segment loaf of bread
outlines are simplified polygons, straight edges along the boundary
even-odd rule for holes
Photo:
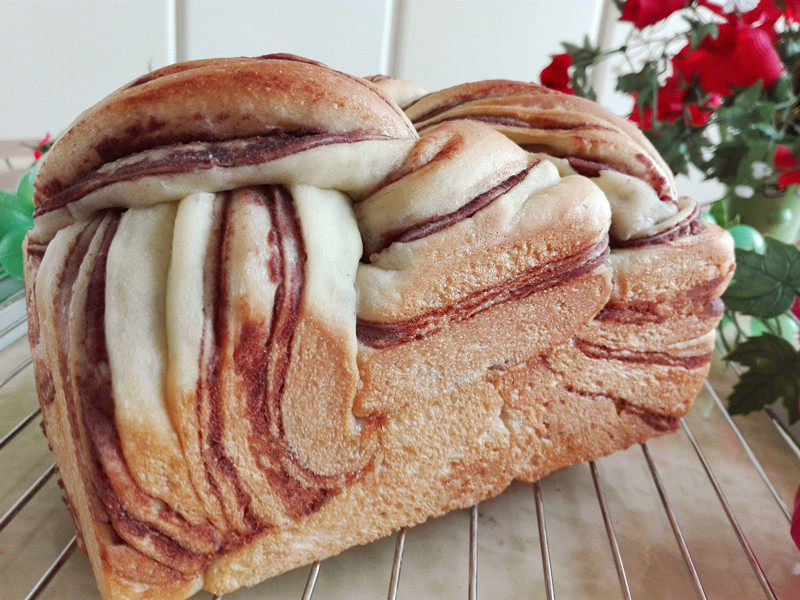
[[[415,85],[378,76],[363,80],[287,54],[261,57],[194,61],[160,69],[128,84],[82,114],[56,143],[40,167],[35,186],[35,224],[25,248],[29,334],[44,422],[78,533],[104,599],[184,599],[201,589],[223,594],[498,494],[514,479],[533,481],[565,465],[591,460],[676,428],[707,374],[722,293],[733,271],[732,241],[724,231],[701,220],[694,202],[677,196],[671,171],[637,128],[590,102],[529,84],[501,80],[468,84],[426,95]]]

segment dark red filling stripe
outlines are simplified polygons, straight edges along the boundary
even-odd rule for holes
[[[494,306],[507,302],[523,299],[531,295],[588,274],[603,264],[608,256],[607,238],[579,251],[568,257],[528,269],[498,284],[470,294],[450,305],[407,320],[387,323],[357,319],[357,336],[361,343],[377,349],[387,349],[415,340],[427,338],[449,324],[464,321]]]
[[[435,107],[418,117],[412,121],[415,125],[419,124],[434,117],[446,112],[452,108],[456,107],[472,100],[471,98],[461,98]],[[407,112],[410,109],[417,103],[429,97],[432,94],[430,93],[419,98],[403,109]]]
[[[56,301],[58,326],[60,330],[59,341],[59,366],[71,435],[78,457],[78,462],[82,482],[86,491],[92,517],[101,522],[108,522],[108,517],[95,491],[93,484],[94,475],[91,468],[92,461],[83,450],[84,446],[81,442],[81,424],[79,418],[81,411],[73,390],[73,374],[69,367],[70,334],[69,336],[70,310],[74,289],[74,284],[94,237],[98,234],[101,218],[96,218],[89,222],[67,251],[67,258],[62,271],[58,277],[58,295]]]
[[[306,475],[313,475],[298,463],[286,439],[281,406],[304,285],[306,256],[301,232],[292,197],[286,188],[279,186],[268,186],[252,196],[265,205],[269,211],[272,228],[269,239],[271,248],[269,268],[271,279],[277,282],[271,325],[268,332],[262,323],[244,323],[234,351],[235,366],[244,381],[248,399],[248,415],[254,434],[251,444],[251,452],[271,486],[289,512],[296,518],[314,512],[337,490],[333,488],[307,486],[289,474],[286,462],[290,463]]]
[[[577,173],[591,178],[598,177],[603,170],[615,171],[633,177],[638,177],[627,165],[617,162],[601,162],[592,157],[572,156],[562,154],[545,144],[521,144],[525,151],[548,154],[556,158],[564,158]],[[675,203],[668,180],[653,165],[652,159],[642,153],[638,153],[635,158],[644,168],[648,177],[645,181],[651,186],[661,200]]]
[[[518,184],[525,178],[536,163],[511,176],[497,185],[471,200],[455,211],[444,215],[436,215],[425,221],[404,230],[385,233],[383,237],[383,244],[374,252],[379,252],[395,242],[405,243],[421,239],[451,226],[463,220],[471,217]]]
[[[604,400],[611,401],[614,405],[618,415],[625,413],[630,414],[638,418],[654,430],[662,432],[675,431],[679,426],[679,417],[661,413],[652,410],[639,404],[634,403],[622,398],[604,393],[592,392],[578,389],[569,384],[565,384],[565,390],[570,393],[596,400]]]
[[[85,344],[85,369],[77,377],[82,424],[86,432],[93,464],[93,482],[97,496],[101,499],[115,529],[123,538],[132,537],[145,540],[156,549],[152,559],[185,573],[201,572],[212,559],[213,554],[200,554],[187,549],[152,524],[133,517],[124,510],[110,483],[106,470],[112,469],[142,501],[162,504],[139,488],[127,469],[114,419],[114,404],[104,325],[106,272],[108,253],[119,224],[119,215],[105,229],[100,251],[91,274],[87,294]],[[189,534],[211,546],[218,546],[219,541],[212,527],[205,525],[192,525],[170,507],[161,505],[159,517],[180,527]]]
[[[662,323],[668,319],[673,312],[684,315],[690,314],[701,319],[717,319],[722,317],[724,306],[718,295],[722,292],[720,285],[727,278],[720,276],[710,280],[697,283],[687,290],[680,290],[671,296],[658,301],[637,299],[621,300],[611,300],[594,318],[598,321],[640,325],[646,323]]]
[[[580,352],[589,358],[614,360],[639,364],[679,367],[687,369],[696,369],[706,365],[713,359],[713,353],[704,353],[699,355],[683,356],[678,356],[656,351],[639,351],[628,349],[621,349],[595,344],[576,337],[573,342]]]
[[[531,116],[531,120],[524,120],[506,115],[466,114],[447,116],[440,119],[424,123],[424,128],[428,128],[448,121],[461,120],[479,121],[494,125],[553,131],[617,131],[614,128],[596,124],[581,123],[571,124],[564,123],[551,119],[542,118],[538,116]]]
[[[222,314],[228,303],[227,288],[225,284],[226,252],[227,245],[225,237],[228,232],[228,219],[231,206],[230,194],[223,194],[222,206],[214,206],[215,217],[207,252],[211,259],[204,274],[204,316],[205,326],[201,337],[200,366],[200,376],[196,389],[196,413],[200,426],[201,448],[206,476],[213,492],[223,507],[225,502],[218,478],[225,478],[233,489],[236,502],[242,512],[242,518],[248,529],[248,533],[263,530],[266,525],[260,522],[252,511],[250,495],[244,490],[233,463],[224,451],[222,439],[224,425],[221,407],[221,391],[219,345],[226,335],[226,329],[229,325]],[[228,531],[222,546],[229,548],[244,539],[236,533]],[[202,426],[204,413],[208,413],[207,428]],[[208,363],[202,364],[207,351],[209,356]]]
[[[207,402],[206,409],[210,415],[207,445],[209,450],[204,457],[207,475],[213,484],[215,476],[227,478],[235,491],[248,531],[243,534],[227,532],[223,546],[226,551],[240,545],[270,525],[259,521],[252,511],[251,498],[243,489],[235,466],[222,448],[222,393],[219,369],[219,344],[230,337],[229,332],[236,331],[232,354],[234,370],[242,382],[247,401],[247,418],[252,428],[250,451],[271,489],[295,519],[316,511],[340,489],[339,478],[318,475],[301,465],[286,439],[281,406],[305,281],[305,254],[302,233],[290,192],[282,186],[251,187],[242,200],[263,206],[269,212],[271,225],[268,235],[269,256],[264,266],[271,281],[277,283],[270,326],[259,320],[249,320],[244,316],[242,322],[233,323],[230,318],[232,301],[225,272],[230,261],[229,253],[235,232],[223,221],[220,227],[221,234],[215,252],[217,265],[212,294],[214,340],[204,339],[204,344],[211,344],[212,357],[207,368],[208,394],[198,391],[198,399]],[[215,493],[220,494],[219,484],[214,484]],[[300,473],[303,481],[291,473]],[[198,419],[203,410],[198,408]]]
[[[651,236],[634,238],[627,240],[620,240],[612,239],[611,245],[615,248],[637,248],[669,242],[685,236],[696,235],[700,234],[705,228],[705,223],[700,214],[698,206],[695,206],[691,213],[683,219],[670,227],[658,233]]]
[[[94,170],[42,204],[34,212],[35,217],[65,206],[93,192],[113,184],[141,179],[145,177],[164,175],[175,175],[214,168],[232,168],[258,164],[271,161],[297,153],[328,145],[390,138],[385,136],[356,133],[333,134],[313,132],[303,132],[287,133],[279,130],[269,135],[236,140],[204,142],[202,149],[177,143],[170,147],[166,155],[159,158],[144,156],[137,161],[104,169]]]
[[[513,89],[509,89],[508,85],[501,85],[493,91],[486,92],[473,95],[463,95],[449,102],[437,105],[413,120],[413,123],[417,124],[430,119],[458,106],[468,103],[478,101],[494,98],[500,98],[524,94],[529,96],[542,95],[549,95],[558,93],[558,92],[536,84],[530,84],[519,86],[519,82],[505,82],[512,84]],[[424,95],[403,108],[406,112],[416,104],[438,92],[435,92]]]

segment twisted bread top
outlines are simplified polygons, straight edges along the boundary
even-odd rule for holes
[[[330,69],[319,63],[290,55],[276,54],[263,57],[198,60],[165,67],[140,78],[121,88],[79,116],[42,163],[37,178],[34,194],[35,206],[40,207],[100,165],[152,148],[187,142],[214,142],[280,133],[291,136],[323,134],[415,138],[417,134],[401,110],[375,86],[365,80]]]
[[[591,177],[606,194],[612,209],[611,237],[621,241],[655,233],[656,225],[676,213],[677,196],[673,174],[658,152],[636,126],[595,103],[533,84],[503,80],[492,80],[460,85],[423,96],[405,107],[406,113],[423,136],[440,123],[456,120],[468,119],[488,124],[522,147],[555,163],[562,175],[577,173]]]
[[[389,144],[387,140],[414,140],[417,134],[409,119],[425,137],[441,123],[470,120],[490,125],[524,149],[555,164],[562,176],[577,173],[592,177],[612,203],[612,238],[622,241],[658,233],[658,224],[675,216],[677,198],[672,173],[652,145],[634,125],[590,101],[522,82],[495,80],[460,85],[427,95],[415,84],[378,75],[362,80],[330,69],[319,63],[289,55],[277,54],[256,58],[216,59],[186,62],[165,67],[131,82],[82,114],[58,141],[41,166],[34,190],[38,238],[49,239],[58,228],[108,206],[133,206],[179,199],[196,190],[213,192],[271,180],[338,189],[357,199],[374,190],[376,180],[390,172],[409,149],[408,142]],[[412,211],[399,217],[399,208],[381,218],[399,218],[395,230],[422,208],[414,201],[406,200],[404,206]],[[370,219],[360,218],[368,256],[377,246],[369,240]],[[303,168],[287,158],[303,152]],[[326,146],[336,147],[336,152],[312,150]],[[407,118],[392,99],[406,106]],[[490,169],[491,151],[482,167]],[[375,206],[386,205],[387,199],[370,203]],[[424,142],[428,150],[436,143]]]

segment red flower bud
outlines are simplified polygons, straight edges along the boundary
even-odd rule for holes
[[[776,147],[774,154],[773,161],[776,168],[780,173],[778,184],[779,188],[783,189],[789,185],[800,184],[800,172],[797,168],[800,161],[794,155],[791,150],[784,145],[781,144]]]
[[[780,189],[784,189],[790,185],[796,185],[800,184],[800,171],[792,171],[780,175],[778,181],[778,185]]]
[[[642,29],[647,26],[652,25],[666,18],[678,10],[682,9],[690,3],[690,0],[627,0],[624,6],[620,20],[632,22],[636,28]]]
[[[570,76],[568,70],[572,63],[572,59],[571,55],[566,53],[553,56],[551,63],[540,72],[540,80],[543,86],[569,94],[575,94],[570,85]]]
[[[784,72],[784,67],[777,52],[773,46],[769,34],[761,29],[751,27],[741,21],[719,24],[719,36],[715,39],[709,36],[704,39],[699,48],[692,50],[688,44],[673,59],[673,69],[689,83],[698,77],[702,88],[705,92],[727,95],[732,93],[732,86],[748,87],[761,80],[767,88]]]
[[[685,104],[685,100],[689,90],[682,86],[678,77],[673,75],[667,79],[662,87],[658,90],[657,107],[657,120],[672,123],[683,117],[686,123],[696,126],[706,125],[713,113],[712,109],[718,107],[721,103],[721,96],[714,94],[710,95],[701,106],[696,104]],[[629,119],[636,123],[643,129],[652,129],[652,108],[648,106],[642,107],[641,115],[638,108],[634,106],[633,112],[629,115]],[[637,94],[633,93],[634,100]],[[688,115],[684,112],[688,110]]]
[[[796,168],[798,164],[798,160],[789,148],[782,144],[779,144],[775,150],[773,160],[775,167],[780,171],[787,171]]]

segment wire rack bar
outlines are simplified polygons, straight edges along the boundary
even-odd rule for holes
[[[23,315],[2,329],[0,331],[0,339],[4,337],[21,325],[26,321],[26,315]]]
[[[742,546],[766,596],[772,600],[778,600],[763,570],[735,516],[706,458],[704,453],[698,444],[687,422],[682,417],[681,424],[699,459],[732,526]]]
[[[478,507],[476,503],[470,510],[470,540],[469,563],[469,585],[468,596],[469,600],[477,600],[478,596],[477,592],[478,574],[478,548],[477,544],[478,536]]]
[[[27,367],[32,363],[32,358],[29,357],[11,371],[4,379],[0,380],[0,390],[11,381],[15,377],[20,373]]]
[[[35,418],[41,413],[41,408],[37,408],[25,417],[6,434],[0,440],[0,451]]]
[[[404,527],[398,531],[395,551],[392,568],[389,588],[387,600],[396,600],[400,577],[401,568],[406,536],[406,528]]]
[[[717,393],[710,384],[706,381],[705,386],[724,418],[735,435],[750,461],[767,487],[769,491],[783,513],[788,522],[791,522],[791,515],[786,504],[778,493],[773,483],[765,471],[752,449],[726,409]]]
[[[543,565],[544,580],[547,600],[555,600],[554,586],[553,579],[550,554],[546,527],[543,502],[539,481],[535,481],[533,485],[537,516],[541,554]]]
[[[42,474],[38,478],[6,512],[0,519],[0,531],[2,531],[8,524],[22,509],[55,473],[57,465],[53,464]]]
[[[683,534],[670,504],[661,480],[652,457],[646,444],[640,444],[653,480],[682,555],[690,575],[698,599],[703,600],[707,600],[706,594],[685,541]]]
[[[800,459],[800,446],[792,434],[783,422],[779,418],[772,408],[768,408],[766,411],[773,425],[789,446],[795,455]]]
[[[611,519],[595,462],[591,461],[589,465],[595,489],[610,545],[622,593],[624,600],[632,600],[630,589],[621,555]]]
[[[318,577],[320,569],[320,561],[315,561],[312,566],[302,595],[302,600],[310,600],[313,594],[314,590]]]
[[[65,563],[77,547],[76,537],[74,535],[66,546],[62,550],[58,556],[29,592],[24,600],[35,600]]]

